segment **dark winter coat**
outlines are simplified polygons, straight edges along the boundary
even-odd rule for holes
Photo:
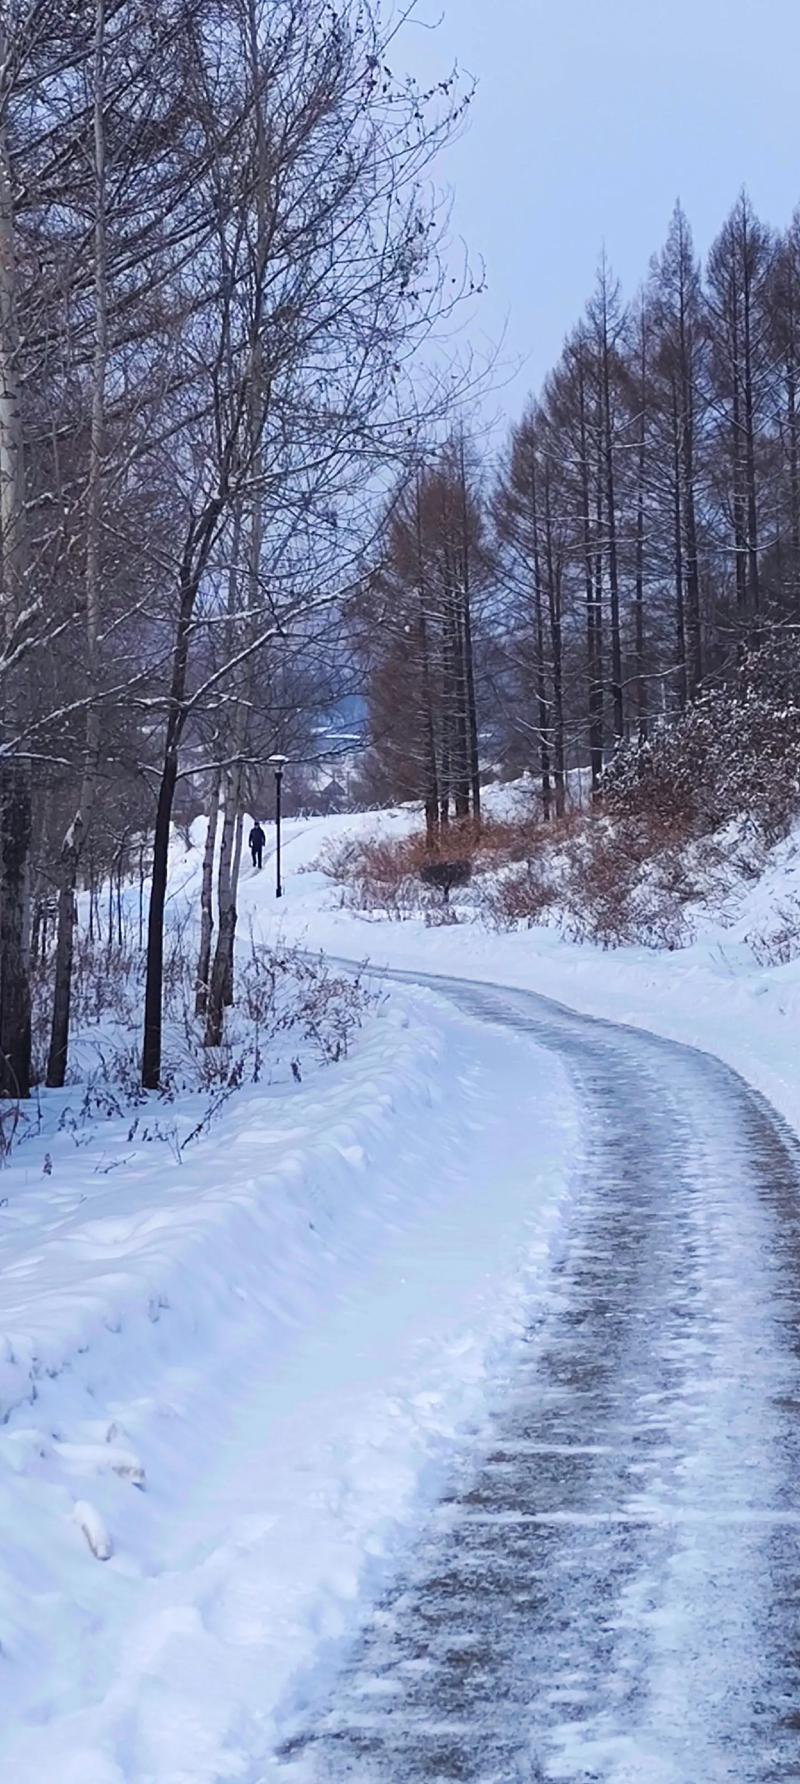
[[[263,849],[266,839],[265,834],[260,825],[256,824],[251,830],[249,837],[249,846],[251,850],[256,849]]]

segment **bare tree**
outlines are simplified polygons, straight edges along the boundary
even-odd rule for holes
[[[460,429],[389,503],[377,589],[381,606],[370,599],[359,604],[356,616],[364,662],[369,666],[372,769],[403,796],[423,799],[429,843],[434,847],[452,819],[479,823],[481,802],[474,604],[485,588],[489,572],[484,524],[484,505],[478,469]]]
[[[9,752],[7,739],[14,736],[21,714],[25,686],[14,658],[26,630],[30,557],[26,476],[26,448],[20,377],[19,295],[7,85],[0,93],[0,535],[2,539],[3,705],[4,746],[0,779],[0,1094],[27,1096],[30,1086],[30,993],[29,988],[31,795],[30,764]],[[4,15],[0,15],[0,68],[7,72],[12,62],[12,48]]]
[[[462,103],[449,95],[425,125],[426,97],[387,74],[383,28],[364,5],[332,11],[320,0],[305,8],[280,0],[255,17],[248,6],[234,18],[238,52],[228,55],[223,81],[198,34],[193,39],[198,121],[210,143],[208,205],[216,220],[201,273],[211,300],[196,304],[185,347],[196,365],[195,429],[184,460],[186,522],[176,581],[164,749],[155,825],[143,1050],[143,1083],[154,1088],[160,1073],[163,937],[170,825],[183,735],[192,712],[227,675],[301,622],[310,605],[329,603],[347,588],[354,574],[353,548],[374,471],[414,456],[424,417],[407,371],[410,352],[428,333],[446,301],[436,265],[437,212],[422,207],[420,176],[459,118]],[[270,584],[262,621],[251,626],[229,664],[192,688],[192,646],[214,612],[202,613],[237,505],[245,505],[264,534],[261,574]],[[318,524],[317,565],[306,563],[304,594],[288,593],[274,546],[280,531],[309,545],[311,516]],[[423,408],[441,414],[446,390],[437,386]]]
[[[106,0],[96,0],[92,90],[94,196],[94,273],[95,341],[92,375],[89,458],[86,499],[85,631],[87,691],[85,758],[77,806],[61,846],[58,918],[51,1031],[46,1084],[61,1087],[65,1078],[69,1032],[75,910],[75,888],[80,857],[91,818],[97,776],[100,745],[98,651],[101,617],[101,535],[105,437],[105,399],[108,362],[108,305],[106,235]]]

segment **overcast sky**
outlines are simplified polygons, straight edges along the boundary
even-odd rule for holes
[[[697,249],[704,252],[744,183],[759,213],[775,225],[785,223],[800,200],[800,0],[568,0],[440,0],[423,0],[429,19],[443,18],[436,34],[414,32],[423,73],[455,57],[480,83],[469,129],[448,153],[443,171],[455,191],[454,226],[485,261],[489,288],[470,332],[499,336],[507,317],[507,352],[528,360],[501,402],[515,412],[556,358],[563,338],[588,297],[602,244],[627,293],[635,289],[664,236],[674,202],[679,195],[693,227]]]

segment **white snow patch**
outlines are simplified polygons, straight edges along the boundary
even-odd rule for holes
[[[322,1676],[393,1568],[439,1488],[454,1450],[482,1419],[488,1373],[534,1313],[564,1228],[580,1121],[564,1072],[526,1038],[496,1035],[423,993],[396,992],[368,1022],[351,1057],[293,1087],[243,1090],[180,1164],[169,1148],[129,1150],[123,1124],[103,1124],[102,1141],[77,1147],[67,1132],[30,1141],[3,1175],[0,1379],[5,1422],[0,1433],[0,1501],[5,1563],[0,1595],[0,1775],[24,1784],[52,1776],[85,1784],[210,1784],[258,1775],[297,1704],[298,1683]],[[101,1155],[129,1160],[111,1174],[93,1167]],[[54,1169],[44,1178],[36,1148],[48,1145]]]
[[[83,1533],[90,1549],[95,1558],[102,1561],[108,1561],[113,1553],[113,1543],[104,1521],[98,1509],[87,1501],[81,1500],[75,1504],[73,1515],[74,1520]]]

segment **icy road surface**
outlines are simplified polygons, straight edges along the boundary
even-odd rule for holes
[[[313,1702],[280,1755],[277,1775],[299,1780],[397,1784],[458,1779],[487,1784],[540,1780],[646,1781],[650,1784],[759,1784],[800,1779],[800,1148],[774,1112],[728,1068],[705,1055],[625,1028],[577,1017],[535,996],[452,981],[425,980],[483,1021],[528,1032],[566,1063],[590,1112],[590,1146],[563,1261],[554,1272],[546,1311],[494,1388],[492,1416],[389,1594],[374,1610],[357,1647],[325,1702]]]

